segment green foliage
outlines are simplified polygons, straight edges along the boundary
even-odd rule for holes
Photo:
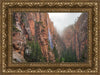
[[[51,49],[49,44],[48,47],[49,52]]]
[[[72,49],[72,47],[68,47],[70,48],[67,48],[67,50],[62,51],[61,55],[60,62],[77,62],[76,54],[75,50]]]
[[[21,21],[23,24],[25,20],[22,18]]]
[[[26,23],[25,22],[26,20],[26,13],[25,12],[21,12],[21,23]],[[21,24],[21,25],[22,25],[23,24]]]
[[[13,31],[16,32],[20,32],[22,31],[18,30],[13,24]]]
[[[13,16],[13,20],[12,22],[15,26],[16,22],[15,15],[16,13],[14,11]]]
[[[41,32],[44,32],[44,29],[41,29]]]
[[[41,60],[41,62],[46,62],[46,57],[42,57]]]
[[[37,22],[36,20],[36,23],[44,23],[41,21]]]
[[[85,53],[89,53],[87,51],[87,45],[85,45],[85,48],[84,48],[81,56],[79,62],[85,62],[87,60],[87,56],[85,56]]]
[[[60,60],[60,62],[64,62],[65,60],[65,58],[61,57]]]
[[[40,46],[38,42],[39,41],[33,41],[35,40],[31,41],[27,41],[27,44],[31,47],[32,51],[31,51],[30,55],[27,56],[27,54],[24,55],[26,60],[26,61],[31,62],[41,62],[39,61],[44,62],[47,60],[43,57],[42,58],[42,54]]]
[[[61,53],[60,62],[83,62],[87,60],[87,56],[84,54],[87,53],[87,45],[85,45],[85,48],[84,48],[82,53],[80,57],[80,60],[77,60],[76,51],[77,50],[73,50],[72,47],[73,46],[71,46],[65,50],[64,49]]]
[[[59,62],[58,56],[59,58],[58,51],[56,49],[55,45],[53,48],[53,52],[55,56],[56,62]]]
[[[57,58],[56,57],[56,62],[60,62],[61,61]]]
[[[46,27],[42,25],[43,29],[44,28]]]

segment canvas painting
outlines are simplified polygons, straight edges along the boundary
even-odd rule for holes
[[[13,12],[12,17],[12,62],[15,63],[33,62],[40,62],[57,63],[76,62],[87,62],[88,58],[88,21],[88,13],[84,12]]]

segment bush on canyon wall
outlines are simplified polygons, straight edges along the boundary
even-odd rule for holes
[[[14,32],[22,32],[13,25],[13,27],[12,27]]]

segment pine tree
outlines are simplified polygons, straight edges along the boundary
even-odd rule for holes
[[[31,48],[31,52],[29,56],[25,55],[25,57],[26,61],[31,62],[40,62],[42,59],[42,54],[40,46],[37,40],[35,43],[34,39],[33,41],[27,41],[27,43]]]
[[[59,62],[58,56],[59,58],[58,51],[57,52],[56,47],[54,45],[53,52],[55,56],[56,62]]]

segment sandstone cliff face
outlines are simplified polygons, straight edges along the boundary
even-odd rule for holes
[[[18,32],[14,31],[13,34],[13,47],[14,51],[18,52],[19,53],[24,57],[24,55],[25,47],[27,46],[26,42],[28,41],[26,40],[30,41],[34,40],[33,39],[34,36],[36,41],[37,39],[40,45],[43,56],[46,57],[47,61],[50,61],[47,59],[52,59],[53,62],[54,60],[54,55],[53,53],[48,51],[48,29],[50,29],[50,33],[53,33],[53,30],[50,28],[54,25],[53,24],[49,18],[48,14],[46,13],[35,13],[29,12],[31,13],[27,12],[16,12],[18,13],[14,13],[13,17],[14,21],[14,23],[13,23],[15,29],[19,31]],[[52,26],[49,25],[52,23]],[[22,44],[19,44],[20,43]]]

